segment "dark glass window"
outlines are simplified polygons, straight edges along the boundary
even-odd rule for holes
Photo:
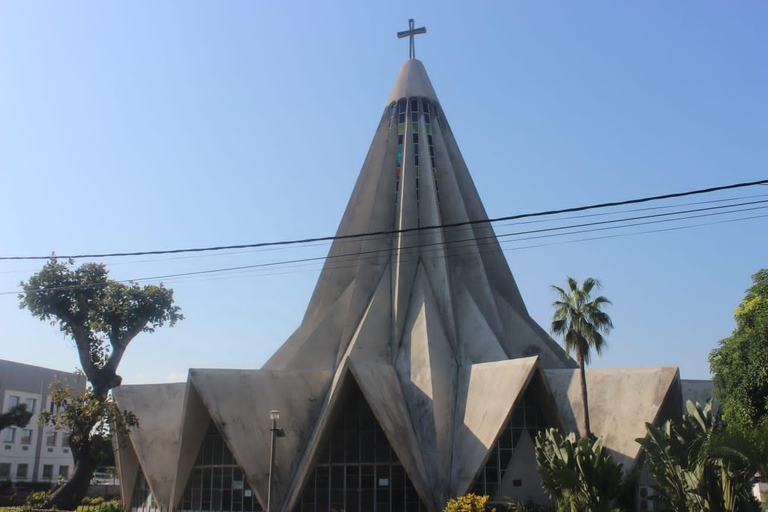
[[[521,437],[526,431],[535,441],[535,436],[540,432],[546,429],[548,425],[537,404],[532,391],[529,387],[520,401],[514,408],[502,434],[492,448],[489,458],[484,468],[480,473],[470,492],[481,495],[496,496],[499,490],[499,486],[503,478]]]
[[[136,480],[130,506],[132,511],[155,510],[159,508],[156,503],[142,470],[140,467]]]
[[[425,510],[416,491],[359,389],[355,387],[350,393],[345,406],[329,430],[330,435],[313,472],[306,482],[299,501],[293,512],[339,511],[352,512],[396,512]]]
[[[403,99],[398,102],[398,123],[404,123],[405,121],[406,109],[406,103],[405,99]]]
[[[237,464],[223,437],[213,422],[211,422],[205,436],[186,486],[179,511],[204,511],[249,512],[262,511],[258,501],[245,479],[243,471]]]

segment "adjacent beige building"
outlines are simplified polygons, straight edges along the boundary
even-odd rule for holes
[[[56,483],[60,478],[67,479],[71,475],[74,466],[68,443],[68,439],[64,431],[57,431],[51,427],[38,425],[39,414],[42,409],[50,409],[50,399],[49,386],[57,377],[60,381],[71,383],[74,389],[84,389],[84,380],[77,381],[76,374],[4,360],[0,360],[0,405],[3,411],[21,403],[26,404],[28,410],[34,413],[27,426],[6,428],[0,432],[0,481],[10,480],[20,484],[24,482],[45,482]]]
[[[142,423],[121,446],[119,464],[124,500],[134,508],[246,511],[263,510],[267,504],[270,450],[269,411],[277,408],[286,437],[278,438],[272,492],[272,511],[439,511],[448,498],[471,492],[544,503],[549,500],[540,485],[534,458],[534,436],[546,427],[579,430],[582,409],[576,365],[530,316],[479,196],[444,112],[422,62],[409,58],[400,69],[337,233],[341,238],[334,241],[301,325],[260,370],[190,370],[187,383],[119,387],[115,393],[120,406],[135,412]],[[645,421],[658,423],[681,412],[683,385],[677,368],[588,369],[592,427],[628,472],[637,466],[640,446],[633,440],[645,434]]]

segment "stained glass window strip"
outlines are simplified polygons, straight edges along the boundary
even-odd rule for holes
[[[523,435],[530,435],[534,441],[536,435],[549,427],[535,399],[535,395],[529,387],[520,401],[514,408],[502,434],[492,448],[488,461],[479,474],[471,492],[481,495],[497,496],[499,492],[499,487],[520,440]]]
[[[396,177],[395,200],[395,204],[397,205],[399,201],[400,189],[400,184],[402,171],[404,147],[404,141],[405,125],[407,104],[405,99],[401,99],[397,104],[398,116],[398,128],[397,151],[397,161],[395,173]]]
[[[202,511],[251,512],[262,511],[257,498],[245,479],[244,473],[237,463],[215,424],[211,421],[196,459],[185,489],[179,511]]]
[[[431,123],[431,106],[428,100],[424,99],[422,102],[422,107],[424,114],[425,130],[427,134],[427,139],[429,150],[432,173],[435,185],[436,199],[439,203],[439,190],[437,176],[437,171],[435,161],[435,154],[433,140],[433,133]]]
[[[417,206],[417,226],[420,226],[419,204],[420,200],[420,192],[419,157],[419,141],[418,137],[419,127],[419,101],[416,99],[410,99],[411,132],[414,158],[414,167],[415,187]]]
[[[343,409],[329,430],[330,436],[325,445],[314,470],[303,487],[300,502],[294,507],[294,512],[329,512],[333,511],[360,512],[409,512],[426,510],[404,469],[360,391],[355,387],[351,392]]]

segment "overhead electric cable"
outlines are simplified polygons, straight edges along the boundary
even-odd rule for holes
[[[517,226],[531,224],[556,222],[567,220],[617,215],[635,212],[660,210],[698,205],[720,203],[731,201],[768,197],[768,194],[755,194],[757,195],[739,196],[720,199],[680,203],[667,205],[628,209],[612,212],[606,212],[542,219],[517,222],[512,221],[500,223],[499,227]],[[163,258],[151,258],[108,263],[109,268],[122,265],[163,262],[226,256],[251,254],[261,252],[283,250],[294,248],[300,249],[326,246],[333,242],[318,242],[295,246],[281,246],[252,249],[248,251],[236,250],[225,252],[215,252],[211,254],[196,254]],[[39,269],[18,269],[14,270],[0,271],[0,275],[5,274],[35,272]],[[403,238],[412,238],[420,233],[410,233],[403,236]],[[383,238],[383,235],[366,239],[368,241]],[[340,244],[354,243],[354,240],[340,241]],[[461,231],[471,230],[472,226],[466,226]]]
[[[766,209],[768,206],[758,206],[727,211],[712,212],[714,210],[767,203],[767,200],[703,208],[610,220],[553,227],[480,237],[473,237],[456,240],[410,245],[397,250],[391,248],[298,259],[238,266],[130,279],[118,281],[125,283],[177,278],[181,277],[205,275],[224,272],[280,266],[302,263],[332,260],[341,260],[341,262],[356,261],[363,259],[373,259],[383,254],[394,253],[409,255],[422,248],[470,242],[464,245],[452,245],[451,249],[458,249],[475,246],[482,247],[494,244],[498,238],[505,237],[562,231],[559,233],[529,237],[501,242],[506,243],[526,240],[592,232],[668,222],[748,211]],[[47,291],[75,289],[103,286],[102,282],[94,284],[65,286],[46,288]],[[653,218],[657,220],[630,224],[608,226],[604,225]],[[696,213],[705,211],[711,212],[684,217],[660,219],[658,218],[689,213]],[[561,230],[602,225],[604,227],[567,232]],[[0,295],[18,294],[19,291],[8,291],[0,293]],[[444,250],[440,247],[422,251],[425,252]]]
[[[484,254],[496,252],[507,252],[583,242],[617,238],[682,230],[763,218],[768,218],[768,214],[763,214],[711,222],[626,233],[622,233],[555,242],[514,247],[496,248],[480,251]],[[306,268],[299,270],[290,270],[279,272],[255,273],[258,269],[248,270],[221,276],[201,278],[197,276],[189,276],[190,280],[183,277],[174,279],[173,282],[204,282],[246,277],[261,277],[287,275],[299,272],[314,272],[327,268],[332,270],[349,268],[353,265],[341,265],[329,267],[319,266],[312,264],[302,264],[289,267],[289,270],[312,265],[312,268]],[[432,259],[445,258],[439,255],[428,257]],[[511,240],[502,243],[516,242],[521,240]],[[554,236],[563,236],[571,233],[563,233]],[[404,261],[413,261],[412,257]],[[530,237],[534,238],[545,238],[543,237]],[[614,229],[614,227],[604,229]]]
[[[498,222],[584,211],[588,210],[642,203],[673,198],[704,194],[720,191],[768,184],[768,179],[695,190],[634,199],[537,212],[512,215],[488,219],[482,219],[412,228],[340,235],[247,244],[164,250],[105,253],[62,255],[57,256],[64,259],[101,258],[202,252],[302,244],[316,242],[344,240],[374,236],[398,234],[436,229],[441,229],[482,224],[490,224]],[[50,259],[50,255],[44,256],[0,256],[0,260],[41,260]]]

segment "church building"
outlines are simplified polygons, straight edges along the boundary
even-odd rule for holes
[[[423,63],[414,58],[411,24],[411,57],[403,63],[382,113],[367,155],[302,323],[260,370],[191,369],[186,383],[121,386],[113,392],[120,407],[134,412],[141,422],[120,445],[119,468],[124,504],[132,509],[167,509],[175,511],[257,511],[286,512],[438,512],[450,498],[470,492],[546,504],[550,499],[541,488],[534,455],[535,434],[550,427],[577,432],[584,421],[577,365],[529,314],[471,176]],[[634,471],[641,458],[636,438],[645,436],[645,422],[658,423],[681,414],[683,398],[708,395],[708,383],[682,381],[676,367],[587,369],[591,427],[627,472]],[[278,410],[273,471],[270,464],[272,410]]]

